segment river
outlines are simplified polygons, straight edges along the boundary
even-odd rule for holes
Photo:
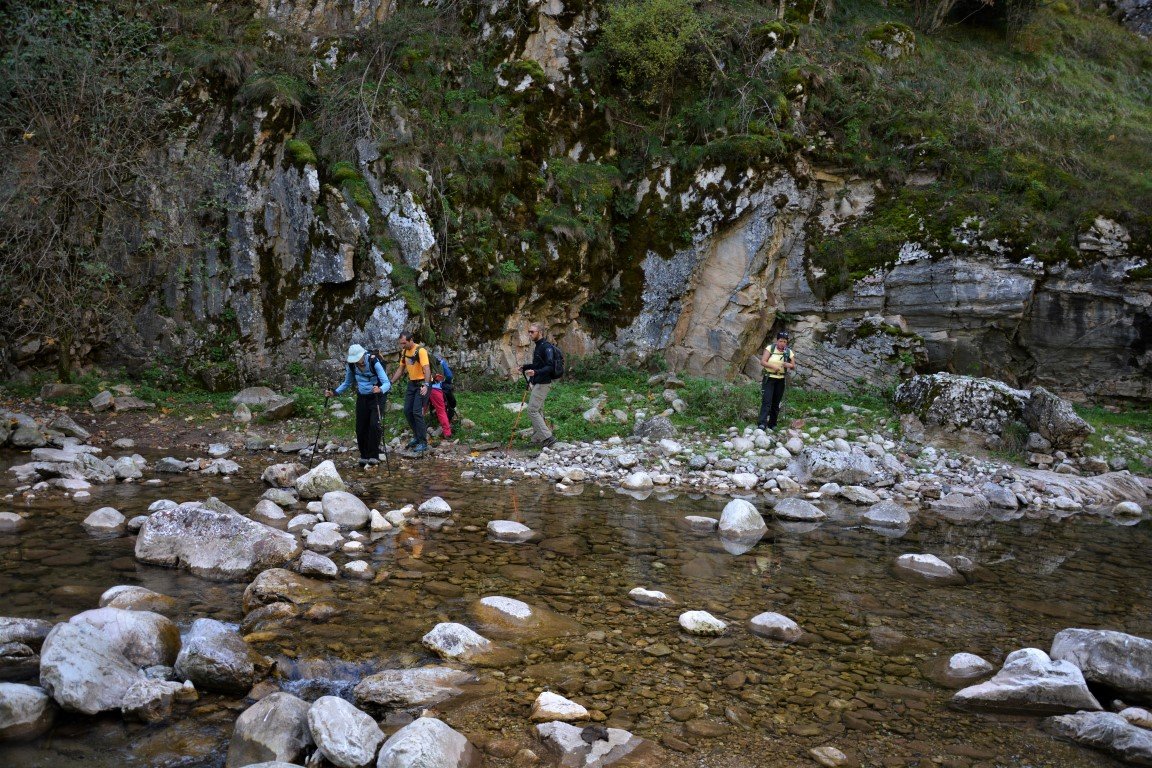
[[[538,691],[563,692],[604,716],[607,723],[667,745],[663,766],[775,767],[811,764],[809,748],[833,745],[866,766],[1105,766],[1118,764],[1099,753],[1057,740],[1039,729],[1039,718],[975,715],[948,708],[951,691],[933,682],[937,666],[955,652],[973,652],[997,664],[1018,647],[1049,649],[1054,633],[1068,627],[1104,628],[1152,637],[1152,523],[1118,526],[1092,517],[955,524],[922,512],[903,536],[861,527],[852,506],[826,506],[831,518],[818,526],[769,522],[769,533],[749,552],[731,555],[714,536],[691,534],[680,521],[686,514],[718,517],[726,498],[657,494],[642,500],[588,484],[579,495],[560,495],[550,483],[521,479],[511,486],[461,479],[461,465],[429,459],[393,471],[340,468],[361,498],[382,511],[440,494],[453,508],[453,525],[435,531],[418,524],[374,538],[366,556],[380,575],[373,581],[336,580],[322,587],[334,615],[320,622],[301,618],[258,628],[256,648],[278,661],[274,683],[305,698],[347,693],[356,680],[379,669],[432,663],[419,638],[441,620],[470,623],[469,604],[485,595],[503,595],[555,610],[582,627],[566,637],[500,640],[518,652],[516,662],[479,670],[480,685],[437,711],[449,724],[502,755],[509,743],[535,748],[527,712]],[[216,496],[244,513],[251,509],[264,489],[258,474],[268,462],[241,455],[244,472],[230,480],[178,475],[160,485],[132,484],[96,488],[83,504],[54,493],[5,501],[0,509],[28,513],[30,525],[20,534],[0,534],[0,615],[62,619],[92,607],[110,586],[133,583],[176,598],[181,630],[200,616],[240,624],[244,584],[218,583],[133,560],[133,537],[93,538],[79,524],[95,508],[112,505],[130,518],[161,497],[184,501]],[[221,766],[235,717],[251,702],[204,693],[163,725],[145,726],[110,717],[63,716],[48,736],[28,744],[0,743],[0,765],[101,768],[115,766]],[[966,586],[930,587],[898,580],[889,569],[894,558],[908,552],[968,556],[978,565]],[[802,640],[789,646],[750,635],[746,620],[765,610],[786,614],[807,631]],[[677,615],[691,609],[706,610],[731,623],[721,638],[693,637],[678,630]],[[492,519],[518,520],[542,534],[542,540],[516,546],[489,541],[484,526]],[[636,586],[662,590],[677,601],[673,607],[639,607],[626,594]],[[6,468],[25,457],[3,452],[0,462],[6,494],[13,486]],[[488,756],[489,765],[511,765],[506,758]]]

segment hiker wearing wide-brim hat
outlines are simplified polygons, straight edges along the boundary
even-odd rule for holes
[[[324,394],[328,397],[340,395],[355,383],[357,392],[356,411],[356,433],[361,465],[378,464],[381,430],[381,401],[391,388],[391,383],[380,360],[359,344],[351,344],[346,355],[346,368],[344,381],[333,390],[327,390]]]
[[[774,429],[777,424],[781,403],[785,390],[787,373],[796,368],[795,357],[789,345],[790,337],[787,331],[781,331],[776,334],[775,342],[767,345],[759,362],[764,370],[762,381],[762,398],[758,421],[758,427],[762,429]]]

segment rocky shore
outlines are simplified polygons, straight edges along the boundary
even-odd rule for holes
[[[317,765],[440,768],[475,766],[504,747],[483,740],[479,745],[435,715],[436,707],[463,695],[492,669],[508,677],[532,663],[524,647],[541,639],[600,635],[538,597],[490,594],[467,603],[467,623],[443,621],[426,626],[421,645],[442,663],[386,669],[356,679],[347,696],[299,697],[275,684],[277,661],[257,649],[280,628],[300,619],[322,623],[333,613],[331,583],[378,585],[391,576],[373,563],[373,545],[417,528],[430,539],[459,527],[452,504],[437,496],[393,509],[375,508],[328,458],[310,470],[295,461],[266,464],[266,452],[237,457],[257,464],[266,492],[245,513],[216,498],[198,501],[158,499],[131,520],[109,505],[87,515],[82,525],[94,538],[133,536],[136,562],[186,570],[205,581],[247,582],[239,626],[204,617],[175,615],[172,597],[126,583],[106,590],[96,605],[61,622],[0,617],[0,698],[0,740],[32,740],[50,731],[59,711],[91,716],[113,712],[128,720],[156,724],[179,717],[206,692],[253,700],[236,719],[225,765]],[[1003,391],[938,378],[903,395],[916,404],[899,422],[880,419],[870,429],[826,426],[821,412],[776,433],[734,428],[717,439],[678,435],[664,416],[641,420],[632,436],[582,444],[558,444],[533,456],[480,452],[465,456],[462,479],[475,484],[514,483],[516,477],[548,479],[563,496],[610,488],[638,499],[684,495],[715,499],[718,516],[686,515],[677,535],[687,539],[712,538],[731,556],[751,552],[773,526],[809,532],[828,522],[862,526],[896,541],[923,516],[963,523],[1095,516],[1121,526],[1146,521],[1148,481],[1125,471],[1104,471],[1081,451],[1084,427],[1058,402],[1037,394],[1001,401],[1007,419],[1014,407],[1034,412],[1029,441],[1052,450],[1046,467],[1024,468],[931,445],[931,433],[942,427],[969,431],[975,419],[955,416],[966,408],[993,415],[997,408],[963,401],[977,391],[999,398]],[[1152,640],[1109,629],[1066,627],[1044,648],[1014,648],[999,666],[958,648],[932,676],[957,710],[1042,716],[1050,732],[1137,765],[1152,765],[1152,716],[1143,707],[1152,692]],[[49,424],[10,415],[32,460],[10,468],[18,486],[8,499],[62,494],[83,502],[96,484],[163,483],[163,475],[199,473],[208,481],[225,483],[243,469],[226,444],[210,445],[207,457],[146,460],[121,441],[117,458],[105,458],[78,423],[58,418]],[[671,735],[654,744],[608,717],[591,684],[580,685],[587,697],[568,697],[563,686],[540,691],[521,714],[535,741],[500,756],[510,765],[654,766],[692,745]],[[736,622],[718,615],[716,604],[691,604],[648,583],[634,583],[629,601],[677,617],[665,631],[725,643],[805,644],[815,637],[803,616],[765,609]],[[979,562],[941,551],[905,551],[890,559],[892,577],[922,587],[962,589],[986,577]],[[514,547],[539,547],[542,535],[518,520],[492,518],[485,527],[490,540]],[[824,767],[860,764],[833,743],[811,748],[809,760]],[[685,734],[711,739],[727,729],[694,711],[685,713]],[[29,522],[16,512],[0,513],[0,530],[18,537]],[[670,654],[671,634],[644,649],[653,660]],[[726,720],[747,726],[752,716],[734,708]],[[1004,423],[986,417],[984,428],[995,433]]]

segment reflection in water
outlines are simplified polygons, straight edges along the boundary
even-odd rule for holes
[[[697,754],[668,753],[668,767],[697,765],[704,753],[729,766],[792,766],[813,746],[831,743],[868,764],[1018,764],[1021,753],[1035,766],[1104,766],[1110,761],[1090,751],[1057,742],[1026,719],[998,720],[951,712],[946,706],[949,693],[926,677],[940,659],[964,650],[998,663],[1013,649],[1030,646],[1047,649],[1055,632],[1070,626],[1099,627],[1152,636],[1152,567],[1147,558],[1152,526],[1119,527],[1093,519],[984,521],[960,524],[920,515],[905,532],[861,526],[856,507],[826,504],[830,519],[822,524],[774,522],[763,538],[735,549],[717,535],[689,534],[679,522],[686,515],[718,516],[726,499],[659,494],[640,499],[587,485],[578,496],[559,493],[548,483],[525,482],[513,487],[460,480],[459,467],[427,460],[393,473],[343,468],[361,498],[382,511],[440,495],[454,508],[450,524],[437,528],[421,520],[373,541],[366,557],[380,575],[374,582],[335,581],[317,606],[260,627],[256,648],[277,660],[276,684],[300,696],[347,695],[356,681],[375,671],[434,663],[419,639],[439,621],[475,624],[468,607],[483,595],[503,595],[548,608],[582,627],[576,634],[500,641],[519,648],[516,665],[480,670],[481,692],[437,707],[450,724],[465,731],[532,743],[527,705],[541,689],[564,693],[644,737],[694,741]],[[245,513],[264,492],[258,476],[266,461],[258,457],[231,483],[178,476],[160,486],[128,485],[97,489],[84,505],[45,496],[5,507],[30,516],[25,533],[0,537],[0,614],[61,619],[95,606],[101,591],[118,584],[137,584],[176,598],[181,629],[203,615],[239,625],[244,584],[207,582],[183,572],[135,563],[132,538],[92,539],[79,524],[92,509],[112,505],[131,518],[160,497],[184,501],[215,495]],[[110,718],[65,718],[48,738],[26,745],[0,744],[0,765],[79,767],[221,765],[232,723],[246,701],[207,695],[168,724],[145,728]],[[967,587],[927,587],[898,580],[888,572],[892,560],[908,551],[968,557],[975,564]],[[796,620],[807,634],[793,646],[756,638],[746,630],[748,618],[772,610]],[[722,638],[697,638],[681,633],[675,620],[683,610],[706,610],[731,624]],[[531,544],[513,545],[489,542],[484,526],[492,519],[515,519],[540,534]],[[636,586],[667,592],[675,606],[638,606],[626,594]]]

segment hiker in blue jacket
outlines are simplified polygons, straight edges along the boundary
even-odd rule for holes
[[[381,439],[381,414],[386,405],[386,396],[391,388],[391,383],[382,364],[377,357],[358,344],[353,344],[349,347],[346,359],[347,363],[344,381],[333,390],[328,390],[324,393],[328,397],[338,396],[350,388],[354,382],[357,390],[356,413],[356,432],[361,466],[378,464]]]

